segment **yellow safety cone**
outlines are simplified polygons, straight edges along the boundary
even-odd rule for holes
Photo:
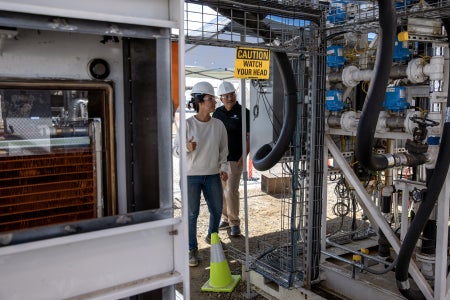
[[[211,238],[211,248],[210,271],[210,279],[202,286],[201,291],[208,292],[232,292],[242,277],[239,275],[231,275],[227,260],[226,260],[219,237],[217,233],[212,233]]]

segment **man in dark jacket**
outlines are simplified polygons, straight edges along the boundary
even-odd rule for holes
[[[223,105],[216,109],[212,116],[223,122],[227,131],[228,139],[228,149],[229,153],[227,158],[228,162],[228,181],[222,181],[224,196],[222,215],[222,219],[218,229],[226,229],[231,227],[230,236],[238,236],[241,234],[239,212],[240,203],[239,186],[243,168],[243,164],[244,158],[242,154],[242,108],[236,99],[236,89],[232,83],[224,81],[219,85],[218,92]],[[247,155],[249,151],[249,122],[250,112],[246,108],[246,143]]]

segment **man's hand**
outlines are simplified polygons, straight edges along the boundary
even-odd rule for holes
[[[237,161],[237,165],[240,169],[243,165],[243,157],[241,156],[239,160]]]

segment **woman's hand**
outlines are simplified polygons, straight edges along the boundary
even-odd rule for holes
[[[194,141],[194,137],[191,137],[187,143],[186,142],[187,151],[190,152],[196,149],[197,146],[197,142]]]
[[[228,176],[227,172],[221,171],[220,172],[220,177],[222,181],[227,181],[228,177]]]

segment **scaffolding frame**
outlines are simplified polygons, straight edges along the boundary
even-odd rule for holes
[[[325,60],[326,54],[325,43],[325,20],[326,6],[302,1],[248,1],[244,3],[226,0],[208,1],[185,1],[185,36],[186,44],[226,47],[249,46],[269,49],[273,51],[284,52],[289,56],[297,85],[297,123],[290,147],[283,158],[274,168],[282,169],[280,176],[291,178],[290,188],[280,194],[280,231],[269,239],[261,240],[258,253],[252,253],[249,262],[251,269],[283,287],[298,287],[311,288],[312,284],[319,281],[320,244],[323,192],[325,112]],[[231,248],[230,254],[241,260],[246,259],[236,250]]]

